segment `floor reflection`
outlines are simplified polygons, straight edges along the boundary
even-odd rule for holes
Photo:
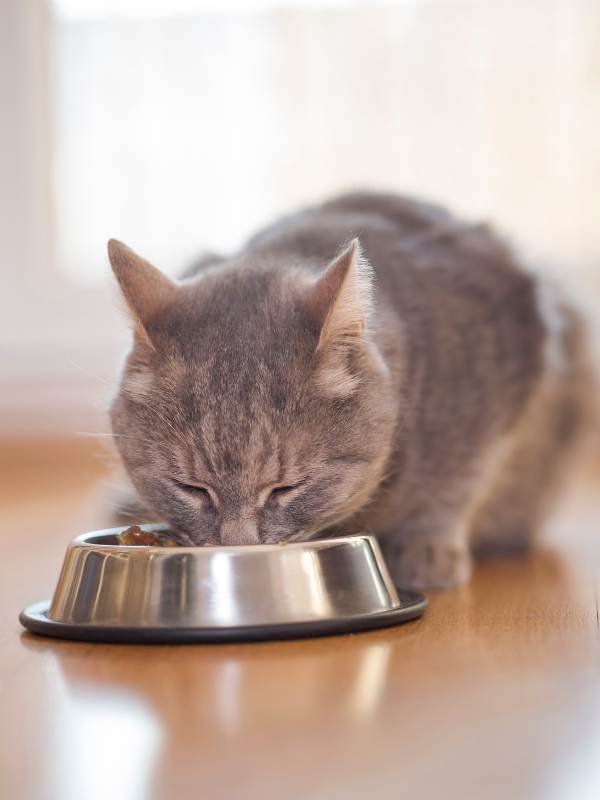
[[[52,773],[54,786],[51,796],[67,800],[143,800],[148,797],[163,736],[163,731],[159,720],[146,701],[132,692],[124,689],[101,687],[89,683],[73,682],[60,666],[60,659],[55,660],[56,678],[54,682],[55,700],[61,704],[52,721],[54,729],[49,736],[49,760],[53,767]]]
[[[200,726],[210,728],[211,733],[228,737],[242,731],[261,717],[268,718],[273,710],[284,712],[286,723],[292,726],[315,715],[355,722],[365,721],[377,711],[385,690],[389,669],[391,644],[384,633],[354,638],[243,646],[193,646],[179,647],[95,646],[98,656],[93,658],[89,647],[83,652],[74,645],[23,635],[23,644],[28,648],[46,651],[73,699],[85,687],[86,697],[106,689],[132,692],[157,712],[175,724],[180,716],[193,716]]]
[[[85,797],[142,798],[150,780],[165,786],[168,778],[177,780],[178,764],[182,774],[189,774],[190,763],[209,771],[215,760],[223,763],[223,752],[238,753],[231,770],[241,769],[245,761],[264,757],[266,740],[276,747],[280,742],[306,752],[306,742],[324,743],[335,730],[367,737],[384,702],[390,669],[392,643],[399,636],[410,638],[417,625],[363,636],[258,645],[163,647],[81,646],[24,636],[23,645],[45,653],[57,678],[53,681],[60,690],[60,707],[53,716],[61,721],[53,755],[60,765],[70,759],[78,766],[56,774],[70,775],[61,797],[81,797],[81,786],[93,782],[97,793]],[[121,771],[119,789],[113,786],[116,773]],[[115,771],[106,765],[125,763]]]

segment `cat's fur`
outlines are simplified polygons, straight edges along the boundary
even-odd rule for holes
[[[176,284],[118,242],[109,243],[110,260],[135,320],[135,340],[111,414],[117,445],[132,481],[150,514],[170,522],[187,541],[233,544],[294,540],[368,528],[378,534],[395,581],[402,586],[444,587],[469,579],[472,551],[528,545],[554,493],[565,449],[573,440],[582,416],[584,375],[579,325],[573,313],[520,266],[512,253],[487,227],[465,225],[438,208],[395,195],[351,194],[285,218],[257,235],[231,258],[205,257]]]

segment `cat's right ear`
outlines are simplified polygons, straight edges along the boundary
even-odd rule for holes
[[[174,301],[178,285],[120,241],[112,239],[108,243],[108,252],[110,263],[131,313],[135,325],[134,332],[137,343],[153,346],[152,337],[152,325],[159,315]]]

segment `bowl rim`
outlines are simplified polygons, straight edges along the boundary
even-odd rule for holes
[[[69,548],[78,547],[99,550],[107,549],[113,552],[130,552],[140,553],[145,552],[160,553],[166,555],[176,555],[186,553],[208,556],[225,552],[264,553],[275,552],[282,553],[291,550],[316,550],[335,545],[349,545],[353,546],[359,541],[366,542],[370,545],[378,548],[378,542],[373,533],[366,531],[350,535],[290,542],[252,544],[248,545],[186,545],[167,548],[155,545],[129,545],[102,543],[90,540],[103,536],[115,536],[127,528],[123,526],[108,528],[85,532],[75,537],[69,544]],[[138,526],[145,531],[151,532],[170,531],[170,526],[165,523],[143,523]]]
[[[399,595],[399,606],[390,610],[353,616],[335,617],[318,620],[233,626],[198,627],[186,626],[121,626],[94,624],[57,622],[48,618],[49,600],[38,602],[21,611],[18,621],[31,633],[52,638],[81,641],[132,644],[183,644],[187,643],[208,644],[224,644],[298,639],[358,633],[384,628],[419,619],[427,611],[428,601],[422,593],[400,590]]]

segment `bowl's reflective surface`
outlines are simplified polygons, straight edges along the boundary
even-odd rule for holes
[[[399,608],[399,600],[375,539],[367,535],[282,545],[257,545],[245,547],[186,547],[174,548],[119,546],[112,544],[117,529],[82,535],[69,546],[48,615],[51,621],[77,625],[166,627],[181,626],[211,628],[282,624],[354,617],[390,611]],[[160,526],[147,525],[146,530],[159,530]]]

